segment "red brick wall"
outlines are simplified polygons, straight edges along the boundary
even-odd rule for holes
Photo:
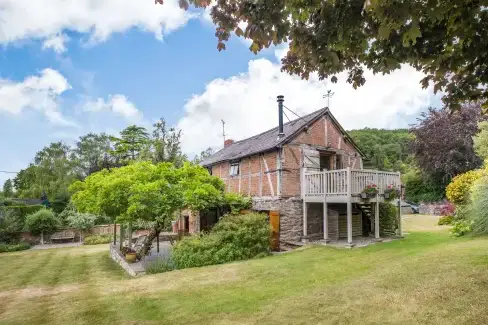
[[[325,122],[325,118],[321,118],[309,127],[307,131],[302,132],[292,141],[282,147],[282,182],[279,190],[278,185],[278,168],[277,159],[278,149],[262,154],[247,157],[240,161],[240,175],[232,176],[229,175],[230,162],[225,162],[212,166],[212,174],[221,178],[225,184],[225,191],[232,192],[253,196],[276,196],[291,197],[300,195],[300,170],[302,163],[302,154],[300,146],[304,144],[314,145],[336,149],[343,155],[344,167],[360,168],[360,155],[354,148],[341,134],[329,118]],[[266,168],[265,161],[267,165],[269,173],[266,173]]]

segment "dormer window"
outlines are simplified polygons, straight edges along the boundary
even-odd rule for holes
[[[229,174],[230,176],[234,176],[239,175],[239,162],[231,162],[230,165]]]

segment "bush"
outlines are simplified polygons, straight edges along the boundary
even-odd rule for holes
[[[439,218],[438,223],[438,225],[451,225],[454,221],[454,216],[452,215],[446,215]]]
[[[472,187],[471,199],[468,205],[469,213],[469,218],[472,222],[472,229],[475,234],[488,234],[488,177],[484,176],[475,181]]]
[[[468,220],[457,220],[453,222],[453,226],[450,231],[452,235],[456,236],[457,237],[463,236],[471,232],[472,228],[472,222]]]
[[[484,170],[473,170],[462,174],[458,175],[452,179],[451,183],[446,187],[446,195],[449,201],[456,205],[462,205],[468,203],[469,199],[470,190],[473,183],[483,175]]]
[[[20,251],[29,249],[31,246],[27,243],[20,243],[16,244],[0,244],[0,253],[9,252]]]
[[[143,264],[145,264],[144,268],[146,273],[149,274],[153,274],[162,273],[174,270],[175,266],[173,262],[170,258],[158,257],[158,258],[148,261]]]
[[[441,216],[454,216],[456,208],[455,207],[452,203],[448,202],[447,203],[441,206],[439,211]]]
[[[240,215],[229,215],[222,218],[220,222],[216,224],[209,234],[205,234],[186,238],[176,244],[173,250],[172,259],[176,268],[181,269],[181,268],[196,267],[208,265],[226,263],[231,261],[242,260],[268,255],[270,251],[270,240],[271,230],[266,215],[254,213]]]
[[[27,216],[25,222],[25,229],[35,235],[40,234],[41,236],[41,245],[43,242],[43,238],[45,233],[51,233],[57,230],[60,225],[60,221],[54,214],[51,210],[43,209]]]
[[[84,238],[84,245],[89,245],[106,244],[111,243],[113,239],[113,235],[109,234],[104,234],[102,235],[96,235],[88,236]]]
[[[398,215],[397,209],[394,204],[388,203],[380,203],[379,208],[380,235],[383,236],[394,235],[396,231],[398,223],[397,220],[397,213]]]

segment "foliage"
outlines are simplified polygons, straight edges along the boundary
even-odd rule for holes
[[[481,115],[481,108],[477,105],[465,105],[462,110],[452,113],[444,109],[436,109],[430,108],[427,113],[422,113],[422,117],[418,120],[418,124],[412,127],[411,131],[415,136],[411,149],[415,155],[419,167],[437,183],[446,186],[454,176],[482,166],[482,161],[475,153],[473,149],[473,137],[477,131],[477,123],[485,118]]]
[[[160,257],[155,258],[157,259],[153,259],[149,261],[145,262],[144,267],[146,273],[149,274],[153,274],[162,273],[174,270],[175,266],[171,259],[172,258]]]
[[[13,183],[11,179],[7,179],[4,183],[3,186],[3,196],[8,198],[9,197],[13,197],[14,195],[13,187]]]
[[[151,141],[153,148],[152,159],[154,163],[167,162],[171,162],[177,167],[181,167],[188,158],[181,151],[181,141],[182,131],[172,127],[168,128],[164,118],[160,118],[157,122],[153,124],[154,129]]]
[[[31,247],[30,244],[22,242],[23,243],[13,244],[1,244],[0,242],[0,253],[11,252],[26,250],[30,248]]]
[[[478,133],[473,137],[473,141],[474,149],[477,155],[481,158],[486,161],[488,158],[488,121],[483,121],[478,123]]]
[[[18,211],[11,209],[5,209],[4,211],[0,211],[0,242],[9,243],[17,242],[20,238],[20,232],[23,230],[24,220],[23,216],[18,213]]]
[[[472,231],[472,221],[464,219],[457,220],[457,219],[451,224],[453,225],[450,230],[451,234],[456,237],[464,236]]]
[[[484,172],[481,168],[477,170],[472,170],[462,174],[455,176],[446,188],[446,196],[449,201],[456,205],[463,205],[469,202],[469,196],[473,183],[482,176]]]
[[[306,79],[313,73],[317,73],[320,79],[331,78],[331,82],[337,82],[341,72],[346,72],[346,81],[356,88],[365,84],[365,68],[370,69],[375,73],[387,74],[407,64],[427,75],[420,81],[424,89],[433,83],[435,92],[443,91],[443,101],[450,108],[457,109],[460,102],[479,100],[486,103],[488,92],[486,88],[488,77],[485,64],[488,60],[485,50],[488,15],[484,2],[476,1],[452,0],[448,2],[438,1],[411,1],[401,2],[392,0],[378,1],[353,0],[304,2],[300,1],[275,2],[271,3],[261,0],[250,2],[242,0],[213,2],[206,0],[180,0],[180,7],[188,9],[190,3],[197,7],[210,7],[210,14],[216,27],[217,50],[224,50],[232,33],[251,40],[250,50],[255,53],[274,45],[289,42],[289,49],[282,61],[282,70]],[[155,0],[162,4],[164,0]]]
[[[208,265],[226,263],[231,261],[242,260],[262,256],[269,254],[270,230],[269,223],[266,216],[261,214],[252,213],[243,215],[229,215],[222,218],[209,233],[186,238],[176,244],[173,250],[172,259],[177,269],[195,267]]]
[[[367,128],[361,129],[348,131],[348,133],[358,145],[365,154],[367,159],[364,163],[365,167],[382,170],[386,170],[406,172],[412,163],[413,157],[409,155],[409,142],[413,140],[407,129],[398,129],[394,130]]]
[[[379,208],[380,235],[383,236],[394,235],[398,226],[398,218],[397,220],[398,213],[397,208],[394,204],[388,203],[380,203]]]
[[[14,179],[15,186],[18,192],[18,196],[24,198],[39,198],[45,194],[51,201],[63,193],[67,193],[68,186],[74,181],[81,177],[77,172],[77,161],[71,158],[71,148],[67,145],[61,142],[57,142],[45,147],[40,151],[36,153],[33,163],[29,165],[26,169],[20,171]]]
[[[76,212],[68,216],[66,221],[68,222],[69,226],[78,229],[82,231],[86,231],[94,226],[97,218],[97,216],[89,213],[80,213]]]
[[[59,220],[57,219],[52,211],[48,209],[42,209],[27,216],[25,220],[25,224],[24,226],[25,230],[29,231],[34,235],[53,232],[57,230],[60,224]]]
[[[447,202],[447,203],[442,205],[440,208],[440,214],[443,216],[454,216],[456,208],[455,207],[451,202]]]
[[[95,173],[86,178],[85,181],[73,184],[70,189],[74,192],[72,200],[78,211],[101,215],[106,215],[119,222],[126,222],[138,220],[154,221],[153,230],[144,245],[145,249],[149,248],[153,238],[163,229],[169,227],[177,211],[186,208],[197,211],[218,206],[222,200],[224,184],[219,178],[209,175],[207,170],[201,166],[185,163],[182,168],[176,168],[172,163],[162,163],[155,165],[149,162],[137,162],[124,167],[116,168]]]
[[[226,207],[230,208],[231,213],[233,214],[237,214],[242,210],[250,209],[252,204],[252,200],[251,197],[242,196],[242,195],[236,193],[228,192],[224,194],[224,201],[223,205]]]
[[[471,193],[471,199],[468,205],[469,207],[469,219],[472,220],[472,229],[473,233],[479,235],[484,234],[488,234],[488,176],[483,176],[478,179],[473,183]]]
[[[81,136],[77,142],[73,151],[74,158],[78,161],[78,167],[82,176],[85,177],[104,168],[118,167],[119,163],[116,156],[111,155],[112,148],[110,138],[110,137],[104,133],[97,134],[93,133],[88,133],[88,134]]]
[[[377,194],[378,192],[377,185],[375,184],[368,184],[362,191],[362,193],[365,193],[372,196]]]
[[[212,148],[210,147],[208,148],[200,153],[201,154],[196,155],[192,161],[195,164],[199,164],[203,161],[211,156],[215,153],[215,150]]]
[[[138,158],[140,154],[149,142],[149,136],[146,129],[143,127],[133,125],[126,128],[120,132],[120,137],[112,137],[111,139],[114,143],[115,151],[114,149],[114,154],[119,157],[123,160],[134,160]]]
[[[391,201],[395,199],[399,196],[399,190],[394,187],[394,185],[388,185],[384,190],[385,197],[385,201]]]
[[[110,243],[113,239],[113,235],[109,234],[99,234],[101,235],[96,235],[86,236],[84,239],[84,245],[91,245],[106,244]]]
[[[438,221],[438,225],[449,225],[453,224],[454,220],[455,220],[453,215],[445,215],[441,217],[440,217]]]
[[[402,181],[405,186],[405,199],[410,202],[416,202],[414,203],[425,202],[435,202],[444,199],[444,187],[432,180],[430,176],[416,168],[414,168],[402,176]]]

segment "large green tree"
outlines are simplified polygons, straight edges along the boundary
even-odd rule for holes
[[[149,140],[149,135],[144,127],[133,125],[128,127],[121,131],[119,137],[112,137],[112,140],[114,143],[115,148],[114,155],[123,160],[136,160],[144,149],[147,147]]]
[[[177,168],[171,163],[161,163],[155,165],[149,162],[138,162],[123,167],[106,170],[92,174],[83,181],[76,182],[69,189],[74,192],[72,200],[78,211],[100,215],[106,215],[119,222],[131,222],[137,220],[144,220],[153,222],[153,227],[145,243],[142,254],[146,254],[150,248],[153,240],[164,229],[168,227],[178,211],[185,207],[198,211],[217,205],[223,200],[223,183],[219,178],[209,175],[207,170],[202,167],[188,163],[184,164],[182,168]]]
[[[369,69],[376,73],[389,73],[407,64],[427,75],[420,82],[424,88],[433,83],[435,91],[443,90],[443,99],[449,108],[458,108],[460,103],[469,100],[480,100],[486,105],[488,98],[488,14],[486,0],[329,0],[325,1],[261,0],[231,0],[212,3],[210,14],[216,26],[217,48],[223,50],[232,33],[253,40],[250,49],[255,53],[272,45],[289,42],[289,51],[282,61],[282,70],[307,78],[315,72],[322,78],[330,78],[335,83],[339,72],[346,72],[346,80],[356,88],[365,83],[364,70]],[[180,6],[187,9],[190,3],[197,7],[206,7],[211,4],[210,0],[180,0]],[[165,0],[155,0],[161,4]]]
[[[14,196],[13,183],[11,179],[8,179],[4,182],[3,187],[3,193],[4,197],[8,198]]]
[[[168,127],[164,118],[160,118],[157,122],[153,124],[154,129],[153,132],[151,142],[153,148],[152,159],[155,163],[166,162],[170,162],[174,164],[178,167],[182,166],[187,159],[186,155],[183,154],[181,148],[181,139],[182,131],[172,127]]]
[[[94,172],[100,171],[101,169],[113,167],[117,165],[116,159],[111,154],[111,150],[112,152],[110,137],[103,133],[99,134],[89,133],[87,135],[81,136],[77,142],[73,151],[74,155],[74,158],[78,160],[80,171],[81,174],[85,177]]]
[[[373,168],[383,170],[388,170],[405,172],[409,170],[413,163],[413,158],[409,153],[409,144],[413,137],[407,129],[395,129],[393,130],[364,128],[362,129],[348,131],[349,134],[359,146],[366,155],[367,159],[365,167]]]

